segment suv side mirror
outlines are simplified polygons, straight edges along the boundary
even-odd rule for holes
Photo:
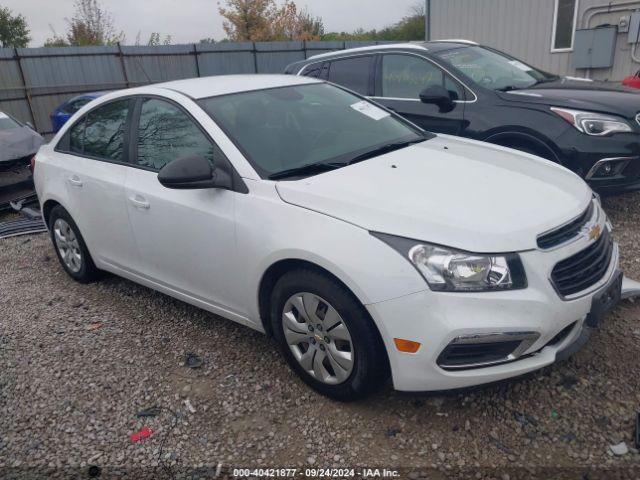
[[[441,85],[435,85],[422,90],[419,95],[420,99],[423,103],[435,104],[439,107],[441,111],[449,111],[453,109],[454,105],[449,91]]]
[[[230,174],[226,171],[219,167],[216,168],[212,167],[209,161],[203,157],[198,155],[195,155],[181,158],[167,164],[158,172],[158,179],[161,184],[167,188],[178,189],[194,189],[217,188],[231,190],[233,182]]]

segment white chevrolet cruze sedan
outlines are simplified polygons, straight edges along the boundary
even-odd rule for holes
[[[106,270],[273,336],[289,364],[311,387],[333,398],[345,400],[364,396],[391,375],[395,389],[406,391],[440,390],[476,385],[523,374],[565,358],[583,344],[601,316],[619,300],[622,277],[609,223],[599,201],[579,177],[559,165],[509,149],[448,136],[429,134],[360,96],[325,82],[303,77],[255,75],[192,79],[120,91],[103,96],[82,108],[38,154],[34,163],[36,188],[56,251],[64,270],[77,281],[89,282]]]

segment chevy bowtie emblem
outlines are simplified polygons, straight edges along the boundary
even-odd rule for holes
[[[596,240],[600,235],[602,230],[600,226],[599,225],[595,225],[589,230],[588,234],[589,240]]]

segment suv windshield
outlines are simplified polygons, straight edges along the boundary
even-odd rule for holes
[[[470,46],[434,53],[438,57],[448,63],[482,86],[495,90],[510,90],[530,87],[536,84],[554,80],[556,77],[536,69],[506,54],[478,46]]]
[[[283,178],[287,176],[307,176],[368,158],[425,139],[425,133],[400,120],[373,104],[339,88],[323,83],[251,91],[202,99],[199,103],[234,142],[262,177]]]

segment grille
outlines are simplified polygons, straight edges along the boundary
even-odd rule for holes
[[[585,249],[560,262],[554,267],[551,277],[553,283],[557,291],[564,296],[568,296],[582,291],[592,286],[602,279],[608,269],[611,260],[613,248],[613,242],[609,232],[606,228],[598,240]]]
[[[548,233],[542,235],[538,237],[537,242],[538,247],[545,249],[551,248],[561,244],[573,238],[578,235],[582,227],[592,216],[595,203],[591,202],[588,208],[577,218],[569,223],[562,226]]]

